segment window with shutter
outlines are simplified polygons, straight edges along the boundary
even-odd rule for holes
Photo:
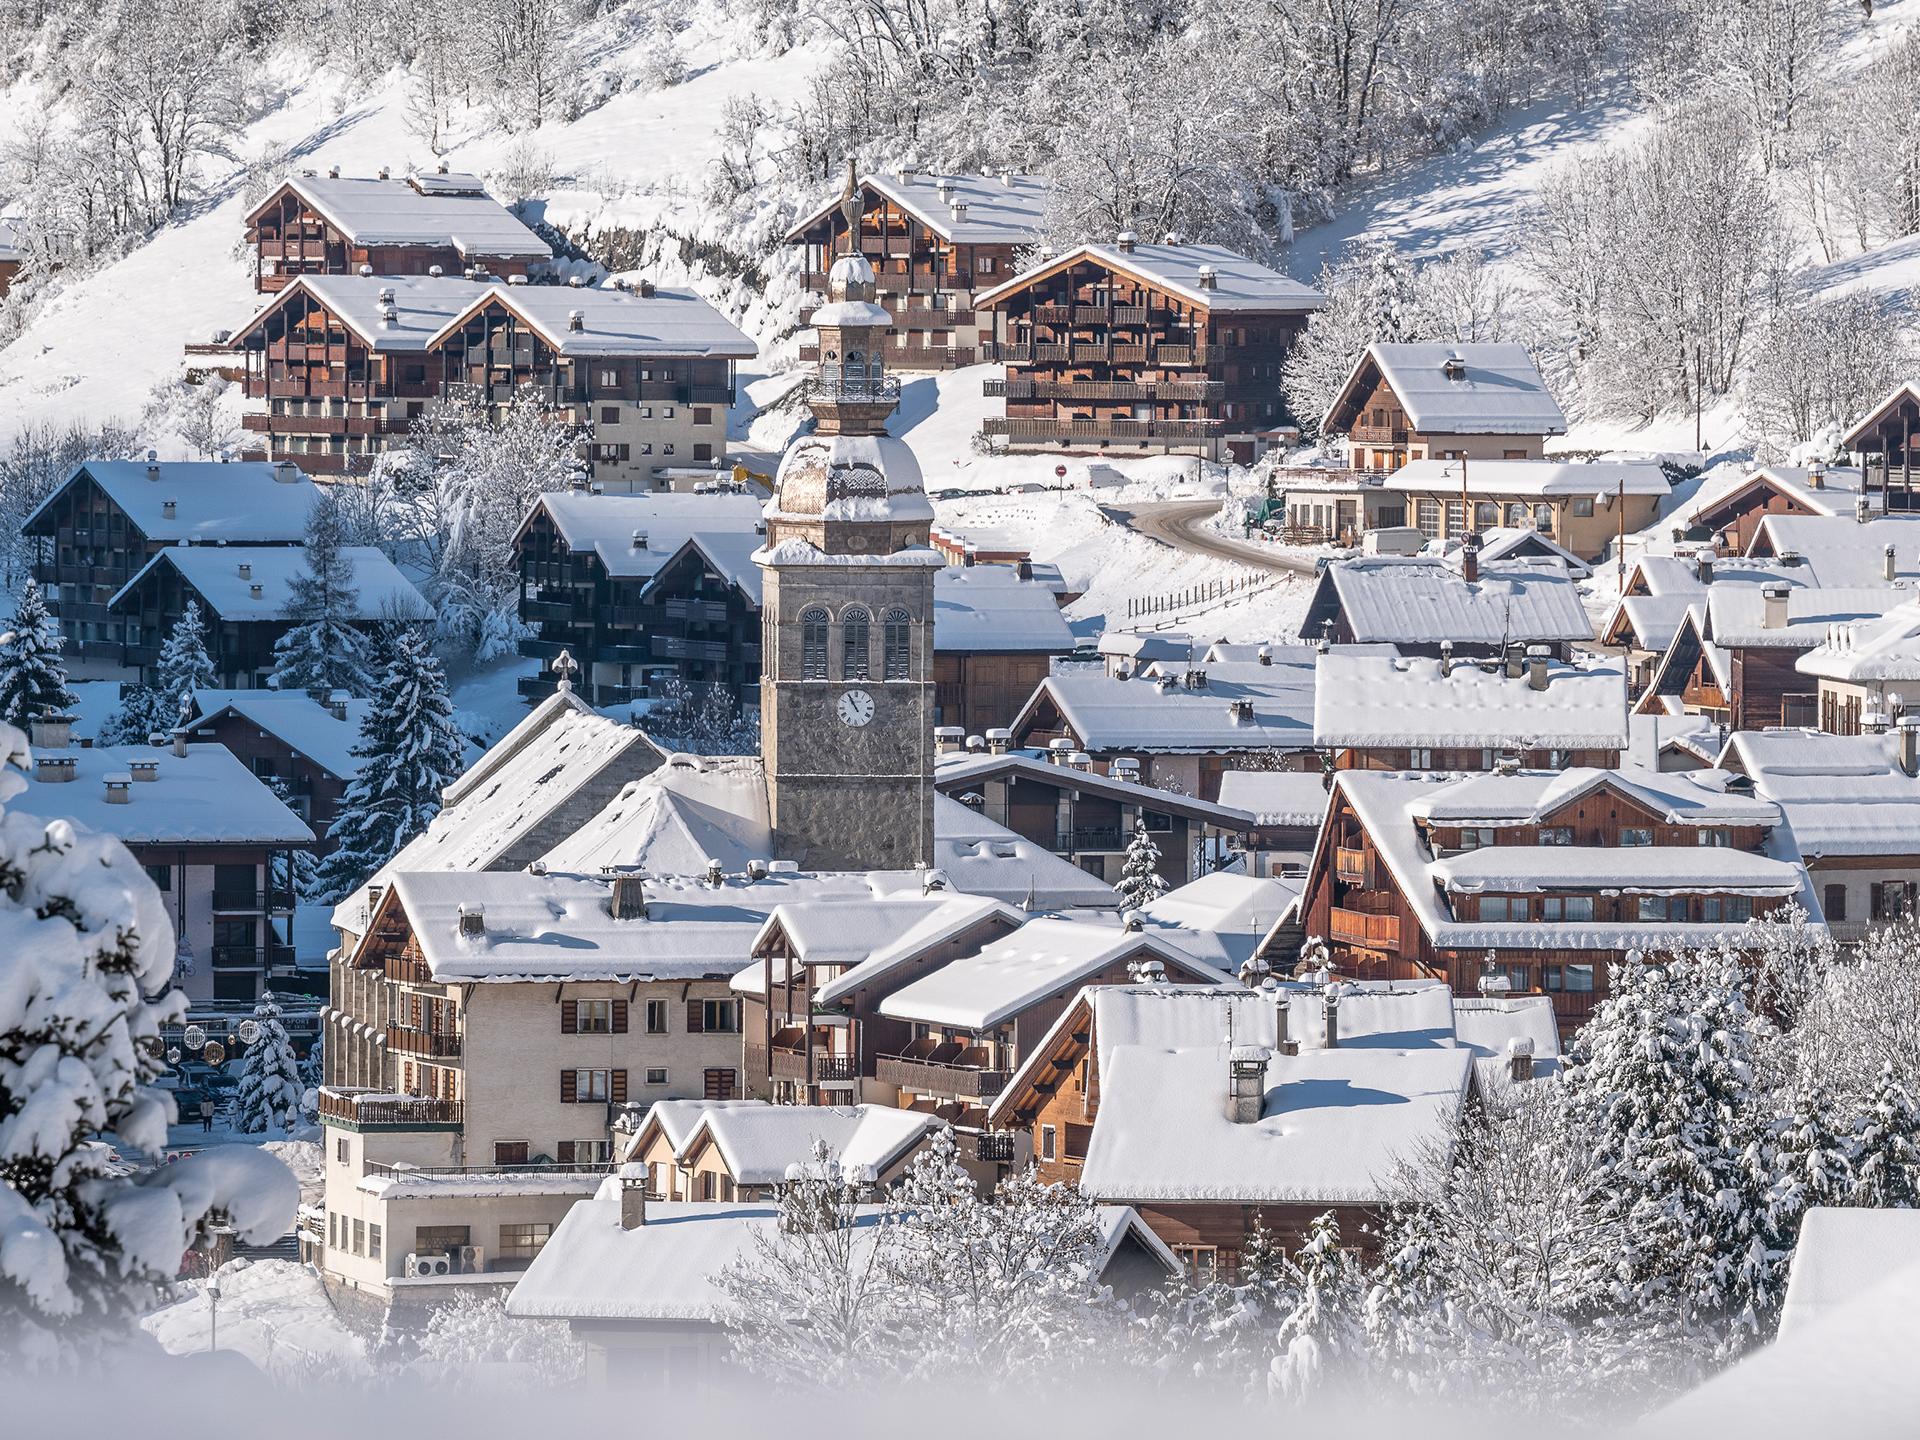
[[[628,1008],[628,1002],[624,1000],[613,1000],[612,1005],[612,1032],[616,1034],[627,1034],[629,1029]]]
[[[570,1104],[576,1102],[577,1094],[577,1080],[576,1071],[569,1069],[561,1071],[560,1099],[561,1103]]]
[[[611,1072],[610,1085],[610,1101],[614,1104],[624,1104],[627,1099],[627,1071],[623,1069],[615,1069]]]
[[[704,1098],[712,1100],[724,1100],[734,1098],[735,1093],[735,1072],[731,1069],[709,1069],[704,1072]]]
[[[687,1005],[687,1028],[690,1033],[704,1033],[704,1002],[697,1000],[688,1000]]]
[[[578,1034],[578,1007],[576,1001],[563,1001],[560,1008],[561,1014],[561,1030],[563,1034]]]

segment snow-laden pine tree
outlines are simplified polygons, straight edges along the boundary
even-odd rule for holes
[[[15,613],[6,632],[0,635],[0,721],[25,731],[35,717],[45,713],[70,713],[79,702],[68,688],[60,653],[63,642],[37,583],[31,577],[25,582]]]
[[[1293,1261],[1295,1301],[1279,1326],[1268,1378],[1269,1392],[1297,1406],[1321,1402],[1357,1389],[1370,1364],[1372,1349],[1364,1318],[1370,1282],[1353,1252],[1342,1247],[1338,1218],[1331,1210],[1313,1219]]]
[[[144,685],[132,685],[124,688],[120,704],[103,724],[96,738],[100,746],[146,745],[154,734],[165,734],[180,721],[177,715],[162,716],[158,691]]]
[[[246,1052],[234,1104],[234,1127],[247,1134],[290,1130],[301,1121],[301,1101],[306,1087],[278,1005],[270,992],[263,992],[252,1015],[260,1033]]]
[[[319,898],[337,901],[424,829],[440,809],[440,791],[461,772],[464,744],[455,724],[443,668],[424,638],[412,627],[395,630],[375,697],[352,753],[362,761],[361,769],[345,790],[329,836],[337,847],[322,860],[315,877]]]
[[[1149,903],[1167,891],[1168,883],[1158,870],[1161,853],[1142,822],[1137,825],[1127,847],[1121,876],[1115,887],[1121,898],[1121,909],[1134,909]]]
[[[296,899],[304,901],[317,893],[319,861],[309,850],[275,852],[270,869],[270,882],[276,891],[292,894]],[[286,777],[276,776],[263,777],[276,798],[292,810],[293,797],[290,785]]]
[[[1832,1097],[1818,1080],[1808,1076],[1794,1088],[1786,1112],[1775,1123],[1771,1135],[1750,1147],[1750,1163],[1771,1181],[1766,1194],[1767,1222],[1764,1238],[1772,1253],[1762,1262],[1756,1251],[1753,1262],[1779,1268],[1792,1256],[1806,1210],[1814,1207],[1846,1204],[1855,1187],[1851,1137],[1845,1124],[1835,1124]]]
[[[1880,1208],[1909,1208],[1920,1205],[1920,1107],[1889,1061],[1884,1063],[1854,1135],[1852,1204]]]
[[[65,1366],[95,1347],[124,1339],[138,1314],[150,1306],[213,1210],[223,1210],[243,1239],[262,1244],[284,1233],[298,1204],[297,1185],[280,1160],[248,1146],[227,1146],[139,1177],[124,1175],[99,1136],[155,1154],[164,1148],[173,1101],[151,1084],[162,1071],[160,1025],[182,1018],[185,998],[168,990],[175,949],[167,904],[144,871],[117,839],[3,809],[25,784],[18,774],[0,769],[0,1109],[0,1350],[15,1367]],[[0,760],[17,767],[27,761],[27,740],[15,728],[0,723]]]
[[[339,505],[325,497],[316,502],[307,520],[304,571],[291,577],[285,617],[293,624],[275,645],[275,662],[270,683],[282,691],[346,691],[355,696],[368,695],[373,665],[372,650],[365,633],[354,624],[358,593],[351,564],[341,552],[346,540]]]
[[[203,614],[197,600],[189,599],[164,642],[156,663],[156,717],[163,722],[158,728],[164,733],[184,723],[196,692],[217,687],[217,676],[207,648],[207,634]]]
[[[1280,1241],[1256,1219],[1243,1244],[1238,1265],[1231,1274],[1187,1277],[1135,1302],[1142,1332],[1137,1339],[1157,1370],[1237,1389],[1250,1401],[1264,1395],[1267,1367],[1275,1351],[1279,1324],[1292,1312],[1298,1296],[1293,1284],[1295,1272]]]
[[[1564,1081],[1567,1101],[1606,1169],[1608,1217],[1623,1222],[1619,1247],[1585,1256],[1586,1283],[1598,1286],[1618,1314],[1674,1295],[1690,1324],[1718,1335],[1723,1346],[1735,1350],[1761,1330],[1785,1275],[1764,1250],[1769,1177],[1750,1161],[1749,1148],[1772,1119],[1765,1097],[1755,1092],[1753,1077],[1757,1041],[1766,1026],[1748,1008],[1748,978],[1737,953],[1708,951],[1644,963],[1635,951],[1610,970],[1610,991],[1575,1040]]]

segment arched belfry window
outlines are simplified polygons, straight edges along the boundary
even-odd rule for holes
[[[883,675],[886,680],[911,679],[912,637],[911,618],[907,611],[895,607],[886,612],[883,621]]]
[[[844,611],[841,619],[843,643],[843,679],[862,680],[870,677],[869,647],[871,622],[869,612],[863,608],[852,607]]]
[[[827,679],[829,615],[825,608],[814,606],[803,611],[801,617],[801,678],[808,680],[822,680]]]

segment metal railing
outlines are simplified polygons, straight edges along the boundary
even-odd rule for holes
[[[384,1093],[323,1088],[318,1093],[318,1109],[321,1117],[363,1126],[456,1125],[462,1123],[463,1107],[460,1101],[424,1097],[396,1096]]]
[[[890,375],[875,379],[864,377],[823,376],[814,382],[812,394],[821,399],[862,403],[897,403],[899,396],[899,380]]]
[[[985,1133],[974,1137],[975,1158],[982,1163],[1001,1164],[1011,1163],[1015,1156],[1015,1136],[1010,1133]]]

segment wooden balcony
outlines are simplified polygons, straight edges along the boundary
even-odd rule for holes
[[[807,1077],[807,1059],[805,1050],[790,1046],[768,1046],[750,1043],[744,1046],[745,1065],[749,1072],[781,1079],[805,1081]],[[843,1083],[858,1079],[858,1061],[853,1057],[816,1050],[813,1056],[813,1083]]]
[[[876,1062],[876,1077],[881,1083],[895,1086],[911,1092],[959,1099],[987,1099],[997,1095],[1007,1082],[1008,1072],[939,1061],[919,1059],[903,1056],[880,1056]]]
[[[436,1058],[458,1058],[462,1053],[462,1037],[458,1034],[423,1030],[389,1023],[386,1028],[388,1049],[396,1053],[413,1054]]]
[[[429,964],[420,956],[404,954],[389,956],[384,963],[384,977],[397,983],[424,985],[435,985]]]
[[[983,422],[983,432],[990,435],[1003,435],[1014,441],[1051,443],[1152,442],[1197,442],[1212,439],[1225,432],[1224,420],[1164,420],[1100,419],[1044,420],[1015,417],[987,417]]]
[[[339,1088],[323,1087],[318,1093],[318,1110],[323,1121],[337,1126],[364,1131],[371,1130],[451,1129],[462,1125],[463,1107],[459,1101]]]
[[[983,380],[983,394],[1020,400],[1051,399],[1083,403],[1153,401],[1200,403],[1216,401],[1224,395],[1225,383],[1214,381],[1121,381],[1047,380],[1026,378],[1005,378]]]
[[[1368,852],[1363,848],[1335,847],[1335,874],[1340,880],[1358,884],[1365,884],[1369,882],[1371,874]]]
[[[1337,908],[1331,911],[1329,930],[1334,940],[1381,950],[1398,951],[1400,947],[1400,924],[1398,916],[1390,914],[1372,914]]]

